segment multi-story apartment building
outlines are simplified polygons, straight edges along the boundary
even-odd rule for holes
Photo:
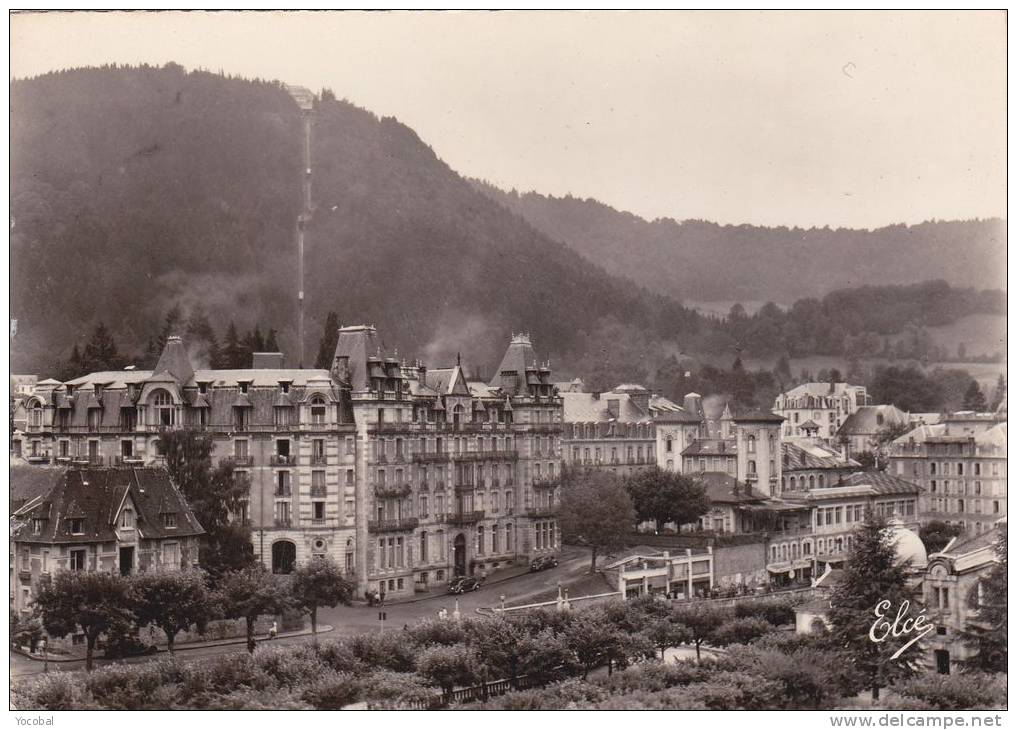
[[[538,364],[528,335],[514,335],[491,383],[468,382],[461,366],[431,370],[418,363],[410,367],[380,353],[374,327],[341,328],[332,373],[343,391],[348,391],[357,431],[358,455],[356,543],[362,545],[360,586],[398,594],[458,575],[500,567],[519,558],[558,550],[561,540],[556,521],[561,464],[562,402],[551,381],[549,367]]]
[[[778,395],[775,400],[774,411],[784,416],[784,437],[807,436],[808,424],[812,423],[821,438],[833,438],[848,416],[856,412],[859,407],[868,405],[869,399],[865,387],[842,382],[838,383],[811,382],[802,384]]]
[[[354,515],[356,430],[349,404],[327,370],[285,369],[280,353],[255,354],[253,368],[241,370],[194,370],[181,337],[171,336],[167,342],[154,371],[129,370],[91,373],[62,384],[52,380],[41,382],[29,404],[29,419],[25,437],[27,460],[49,460],[69,465],[132,466],[163,463],[164,457],[160,436],[166,429],[193,428],[210,433],[214,439],[213,457],[217,463],[231,463],[239,477],[249,482],[249,498],[236,518],[250,523],[255,552],[276,571],[289,572],[296,561],[315,554],[330,555],[351,572],[355,569]]]
[[[973,423],[969,414],[962,414],[956,418],[949,416],[940,424],[918,427],[893,441],[889,448],[889,473],[922,486],[920,509],[922,522],[938,520],[958,525],[973,534],[978,534],[991,528],[1006,513],[1007,425],[996,421],[989,423],[982,419]]]
[[[602,468],[622,477],[653,466],[672,471],[682,471],[681,452],[699,436],[702,417],[638,385],[626,384],[604,393],[586,392],[571,390],[560,393],[564,406],[563,457],[566,464]]]
[[[29,460],[96,466],[158,464],[164,459],[159,435],[167,429],[196,428],[213,434],[215,457],[250,482],[249,498],[237,518],[250,522],[256,555],[276,572],[291,572],[295,563],[316,555],[329,555],[358,579],[358,589],[402,594],[457,574],[470,573],[557,549],[560,538],[555,517],[561,458],[562,406],[550,380],[550,368],[538,366],[528,336],[514,336],[492,382],[468,383],[461,367],[429,371],[421,364],[408,365],[383,353],[374,327],[341,328],[332,369],[283,369],[281,354],[256,354],[253,368],[242,370],[194,370],[180,337],[170,337],[154,371],[96,372],[65,383],[42,381],[29,403],[23,449]]]

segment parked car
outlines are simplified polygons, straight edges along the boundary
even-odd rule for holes
[[[556,557],[551,555],[546,556],[542,556],[535,559],[531,562],[530,568],[530,572],[537,572],[558,566],[558,562]]]
[[[463,576],[453,579],[449,584],[448,593],[455,594],[461,594],[470,591],[476,591],[484,582],[484,577],[468,576]]]

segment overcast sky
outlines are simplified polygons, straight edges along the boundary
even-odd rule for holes
[[[317,90],[325,86],[358,105],[408,124],[455,170],[509,188],[594,198],[645,217],[699,218],[730,223],[871,227],[898,222],[1005,215],[1005,17],[1003,13],[577,13],[427,13],[57,13],[15,16],[11,24],[11,75],[18,78],[81,65],[176,61],[185,66],[281,80]]]

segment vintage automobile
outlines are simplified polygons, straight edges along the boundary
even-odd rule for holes
[[[480,588],[484,581],[484,577],[470,576],[462,576],[453,579],[449,582],[448,593],[453,594],[461,594],[470,591],[474,591]]]
[[[530,572],[537,572],[558,566],[557,558],[551,555],[539,557],[533,560],[530,565]]]

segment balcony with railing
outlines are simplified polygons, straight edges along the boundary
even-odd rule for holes
[[[327,465],[327,458],[325,454],[313,454],[311,458],[311,464],[315,466],[323,466]]]
[[[387,499],[400,499],[408,496],[412,493],[412,488],[410,484],[400,484],[396,485],[376,485],[374,489],[376,498]]]
[[[558,504],[552,504],[550,505],[528,507],[527,512],[527,516],[534,518],[542,518],[553,517],[558,514]]]
[[[145,464],[145,458],[138,455],[133,455],[129,456],[117,456],[113,458],[113,465],[120,467],[131,467],[143,465]]]
[[[557,434],[563,431],[563,424],[532,424],[528,426],[531,433],[552,434]]]
[[[437,463],[448,462],[452,456],[448,453],[444,452],[414,452],[412,455],[412,461],[420,463]]]
[[[306,527],[312,529],[333,529],[341,527],[341,519],[336,517],[320,518],[311,517],[301,521],[299,527]]]
[[[402,519],[374,520],[368,522],[368,532],[373,533],[412,531],[417,528],[419,524],[419,518],[400,518]]]
[[[518,453],[513,450],[484,450],[480,451],[473,451],[458,453],[453,455],[453,459],[457,461],[482,461],[487,460],[516,461],[518,458]]]
[[[274,526],[276,527],[287,528],[292,527],[292,518],[288,516],[277,517],[274,518]]]
[[[248,455],[239,456],[238,454],[220,459],[220,465],[224,466],[231,463],[235,467],[247,467],[251,466],[253,462],[252,458]]]
[[[376,424],[373,428],[369,427],[368,431],[378,434],[403,434],[412,432],[422,430],[420,425],[412,422],[385,422]]]
[[[326,497],[328,492],[326,486],[322,485],[317,485],[319,486],[312,485],[310,492],[311,497]]]
[[[447,515],[447,523],[454,525],[464,525],[473,524],[484,519],[486,513],[482,510],[475,510],[475,511],[454,513]]]
[[[557,488],[561,485],[559,479],[548,478],[546,479],[537,479],[532,482],[532,490],[552,490]]]
[[[270,458],[270,464],[274,466],[292,466],[296,464],[296,457],[292,455],[273,454]]]

